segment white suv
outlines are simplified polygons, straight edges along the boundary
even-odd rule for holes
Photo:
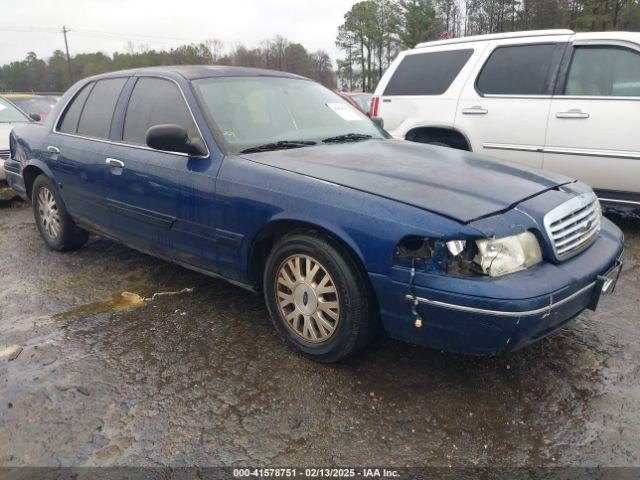
[[[371,106],[371,117],[382,117],[387,131],[397,138],[487,153],[498,158],[562,173],[590,184],[605,203],[640,207],[640,33],[615,32],[575,33],[569,30],[547,30],[478,36],[424,43],[400,54],[381,79]]]

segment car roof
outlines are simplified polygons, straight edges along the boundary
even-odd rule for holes
[[[572,35],[575,33],[571,30],[561,29],[557,29],[553,30],[539,30],[521,31],[501,33],[495,34],[479,35],[464,37],[458,37],[449,39],[441,40],[419,43],[415,48],[421,48],[442,45],[485,41],[515,38],[535,37],[559,35]]]
[[[111,76],[128,75],[163,74],[175,76],[178,75],[188,80],[192,80],[204,78],[227,77],[240,77],[263,76],[289,78],[303,79],[308,80],[308,78],[286,72],[256,68],[229,66],[199,65],[177,65],[175,66],[164,66],[139,68],[112,72],[92,77],[93,79],[102,78],[106,78]]]

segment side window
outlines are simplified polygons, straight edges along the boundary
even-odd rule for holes
[[[63,115],[62,119],[58,125],[58,131],[65,133],[69,133],[73,134],[77,133],[79,119],[86,100],[94,85],[93,82],[84,86],[71,101]]]
[[[503,47],[499,47],[494,50],[483,67],[477,80],[476,87],[483,94],[522,95],[539,95],[550,94],[550,89],[547,84],[547,80],[557,47],[557,44],[538,44],[536,45],[523,45]]]
[[[77,134],[100,138],[108,138],[113,115],[118,98],[123,87],[127,80],[126,78],[116,78],[97,81],[90,93],[86,101],[81,113],[78,125]]]
[[[640,53],[623,47],[607,46],[586,46],[584,47],[576,47],[573,54],[565,87],[565,95],[598,96],[640,96]]]
[[[447,90],[473,53],[473,49],[464,49],[429,53],[413,54],[405,56],[396,69],[385,89],[383,95],[387,96],[398,95],[441,95]]]
[[[151,126],[166,124],[174,124],[184,127],[191,137],[198,135],[196,127],[183,97],[179,89],[173,82],[163,79],[142,77],[137,80],[128,104],[124,125],[123,140],[127,142],[144,145],[146,144],[146,132]]]

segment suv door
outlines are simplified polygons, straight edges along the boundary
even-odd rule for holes
[[[209,270],[215,270],[216,262],[215,225],[219,224],[218,211],[213,205],[215,201],[215,166],[208,157],[191,156],[184,153],[154,150],[146,146],[146,132],[151,126],[169,124],[182,126],[191,137],[202,137],[178,85],[169,79],[154,77],[138,77],[124,108],[119,140],[110,146],[103,160],[109,167],[106,185],[106,203],[110,211],[112,228],[123,242],[144,251],[152,251],[157,255]]]
[[[113,116],[117,101],[127,78],[119,77],[100,80],[87,84],[78,91],[68,104],[55,125],[47,140],[47,164],[54,174],[69,213],[77,220],[89,224],[93,229],[104,230],[108,224],[108,216],[104,201],[104,178],[105,174],[104,157],[108,144]]]
[[[637,123],[640,116],[640,46],[626,42],[583,41],[574,43],[566,58],[566,73],[552,101],[545,146],[544,168],[562,173],[581,180],[591,185],[603,199],[616,203],[630,203],[640,205],[640,143],[637,131]]]
[[[456,114],[455,126],[468,135],[474,152],[485,153],[498,158],[538,168],[542,166],[546,126],[551,100],[552,89],[564,48],[567,36],[536,39],[527,38],[507,44],[494,42],[485,50],[479,73],[469,78],[461,94]]]

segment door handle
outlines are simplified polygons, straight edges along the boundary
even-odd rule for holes
[[[489,113],[487,112],[489,111],[481,106],[477,105],[472,107],[462,109],[462,114],[469,115],[471,114],[476,115],[483,115]]]
[[[48,146],[47,149],[48,152],[52,154],[60,154],[60,149],[54,146]]]
[[[556,113],[556,118],[563,119],[587,119],[590,117],[589,113],[582,112],[580,109],[572,109],[565,112],[560,112]]]
[[[124,168],[124,162],[121,161],[117,159],[111,158],[106,158],[105,163],[113,167],[120,168]]]

